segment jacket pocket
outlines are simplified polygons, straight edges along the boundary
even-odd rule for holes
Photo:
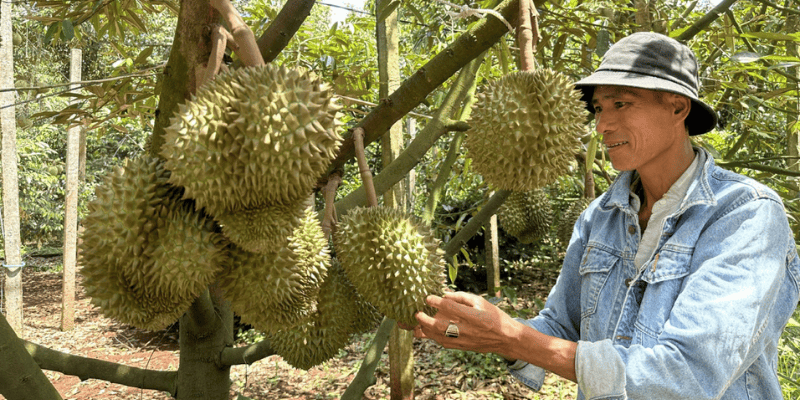
[[[657,344],[657,340],[671,314],[673,306],[682,289],[684,279],[690,273],[691,253],[686,249],[677,249],[663,248],[650,263],[645,264],[645,269],[642,279],[647,285],[638,314],[637,320],[634,325],[636,339],[634,343],[641,344],[646,347],[652,347]]]
[[[610,253],[605,250],[590,245],[586,250],[583,256],[579,270],[581,278],[581,318],[584,319],[592,315],[596,312],[600,296],[604,287],[609,279],[611,272],[614,267],[620,260],[620,256]]]

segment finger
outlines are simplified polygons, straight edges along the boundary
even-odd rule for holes
[[[470,307],[474,307],[478,306],[481,302],[482,298],[473,294],[459,291],[459,292],[450,293],[444,294],[443,298],[454,301],[457,303],[465,305]]]
[[[455,320],[463,320],[466,316],[475,314],[475,307],[471,305],[466,305],[453,300],[450,296],[456,296],[452,294],[448,294],[445,298],[431,295],[426,298],[428,305],[437,309],[444,314]],[[456,297],[459,299],[463,299],[463,297]]]

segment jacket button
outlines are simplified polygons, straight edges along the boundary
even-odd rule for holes
[[[636,229],[634,225],[630,225],[628,229],[629,234],[634,234],[636,231]]]
[[[626,278],[624,282],[626,286],[631,286],[631,284],[633,280],[632,278]]]

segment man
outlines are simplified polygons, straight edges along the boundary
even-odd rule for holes
[[[432,338],[447,348],[496,353],[507,359],[511,373],[531,388],[540,389],[546,369],[578,383],[580,399],[778,399],[782,397],[776,371],[778,338],[797,304],[800,264],[783,205],[776,193],[751,179],[719,168],[705,150],[692,147],[689,137],[710,131],[716,124],[715,112],[698,98],[697,61],[689,48],[665,36],[652,33],[637,33],[619,41],[607,52],[598,70],[575,85],[583,92],[589,110],[595,113],[597,131],[602,135],[614,168],[622,171],[606,193],[593,201],[575,224],[560,275],[540,315],[530,320],[513,319],[479,296],[453,292],[442,298],[430,295],[427,302],[440,311],[433,317],[419,311],[414,336]]]

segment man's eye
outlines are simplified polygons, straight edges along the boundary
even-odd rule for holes
[[[616,108],[621,108],[628,103],[622,102],[615,102],[614,104]]]

